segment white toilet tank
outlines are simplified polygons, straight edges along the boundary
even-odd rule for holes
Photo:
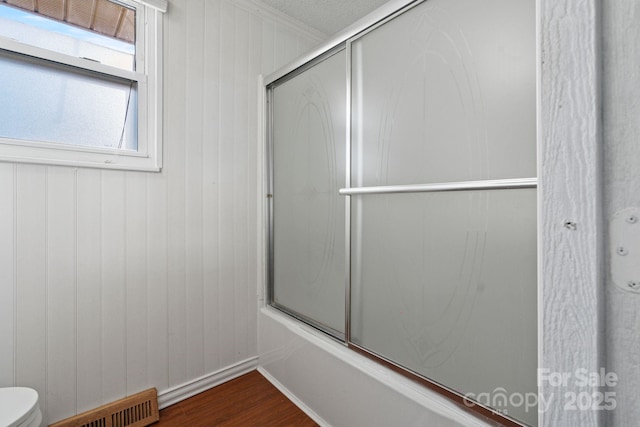
[[[0,388],[0,427],[39,427],[42,420],[42,417],[38,401],[38,394],[35,390],[24,387],[11,387],[7,388]]]

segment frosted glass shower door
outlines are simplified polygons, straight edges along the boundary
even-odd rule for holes
[[[509,396],[537,396],[536,374],[537,364],[536,147],[535,2],[528,0],[428,0],[351,41],[352,156],[351,235],[351,343],[461,395],[465,395],[531,426],[537,424],[536,404],[520,404]]]
[[[276,306],[338,337],[344,338],[345,316],[345,201],[337,192],[345,184],[346,156],[346,58],[344,48],[283,81],[276,81],[270,90],[272,172],[273,182],[273,206],[271,303]]]

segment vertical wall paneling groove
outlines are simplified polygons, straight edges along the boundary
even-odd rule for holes
[[[233,116],[236,100],[233,86],[235,79],[235,9],[229,2],[224,1],[220,3],[221,53],[220,98],[221,106],[220,114],[219,165],[219,273],[220,288],[219,311],[221,320],[226,323],[220,328],[220,361],[223,366],[228,364],[235,359],[235,341],[236,325],[226,319],[236,319],[234,281],[235,261],[233,256],[235,239],[233,223],[234,195],[233,169],[242,165],[235,165],[233,154],[234,136],[234,123]]]
[[[74,415],[76,410],[76,336],[77,314],[76,299],[77,292],[76,275],[76,169],[49,167],[47,171],[47,271],[48,280],[47,303],[47,334],[48,362],[56,369],[48,369],[47,390],[49,413],[52,418],[59,419]]]
[[[282,28],[277,28],[275,35],[275,44],[278,48],[274,49],[274,62],[277,64],[282,64],[287,63],[288,53],[288,44],[286,38],[286,31]]]
[[[18,239],[18,165],[13,165],[13,169],[14,173],[13,180],[14,191],[13,196],[13,209],[14,213],[13,218],[13,247],[14,251],[13,256],[13,311],[13,361],[13,386],[18,385],[18,381],[17,377],[18,373],[17,365],[18,351],[18,296],[18,259],[17,255]]]
[[[284,37],[287,41],[286,45],[287,47],[286,54],[289,59],[285,62],[288,62],[294,59],[298,56],[300,51],[300,47],[297,40],[294,35],[294,31],[288,27],[284,29],[285,34]]]
[[[117,399],[126,392],[125,378],[126,374],[126,320],[127,314],[125,308],[125,261],[127,257],[125,239],[125,212],[126,208],[124,171],[102,171],[102,290],[101,294],[102,306],[102,338],[103,342],[102,377],[102,399],[108,402]]]
[[[47,269],[46,260],[46,226],[46,168],[32,165],[19,165],[17,180],[17,233],[18,243],[16,248],[17,266],[17,303],[16,307],[17,337],[16,380],[17,384],[32,387],[43,391],[41,406],[46,409],[46,373],[47,369],[46,358],[47,331],[46,304]]]
[[[261,66],[262,64],[261,74],[266,75],[275,70],[275,52],[276,48],[275,37],[275,24],[271,22],[265,22],[262,26],[262,45]]]
[[[147,230],[146,225],[148,220],[147,199],[147,185],[146,174],[137,172],[126,172],[125,177],[125,224],[124,222],[126,256],[125,263],[126,267],[125,271],[126,341],[126,357],[125,390],[128,395],[132,394],[146,388],[149,384],[148,377],[148,348],[147,343],[148,329],[148,305],[149,297],[147,293],[148,280],[147,275]]]
[[[203,91],[205,95],[203,101],[203,134],[202,163],[203,185],[202,190],[203,228],[202,232],[203,244],[203,303],[205,307],[203,317],[203,333],[204,347],[203,352],[205,372],[212,372],[220,366],[219,350],[220,318],[219,314],[218,247],[218,195],[219,191],[218,180],[218,166],[219,120],[215,119],[220,116],[220,30],[220,2],[205,2],[204,16],[206,24],[203,29],[205,42],[203,55],[204,59]]]
[[[256,252],[257,178],[256,163],[258,130],[257,73],[267,74],[319,40],[280,19],[258,12],[242,2],[223,0],[170,0],[169,11],[164,16],[163,87],[163,112],[164,166],[161,174],[22,164],[0,163],[0,386],[32,386],[39,392],[46,425],[149,387],[157,387],[160,395],[217,374],[257,355],[256,273],[259,261]]]
[[[102,333],[101,329],[102,307],[101,303],[102,267],[101,261],[102,231],[102,197],[101,172],[89,169],[79,169],[76,189],[77,209],[76,235],[77,239],[77,322],[76,326],[77,338],[77,412],[83,412],[95,406],[95,402],[102,402]]]
[[[248,89],[247,94],[248,100],[247,104],[248,130],[247,139],[249,147],[253,147],[258,139],[259,127],[250,125],[251,123],[258,124],[258,102],[257,95],[259,88],[258,76],[261,72],[260,66],[262,55],[262,43],[261,36],[263,31],[260,19],[254,15],[249,15],[249,27],[248,72],[246,85]],[[256,250],[258,244],[257,209],[259,197],[257,184],[258,180],[257,161],[257,149],[249,149],[247,160],[247,192],[248,196],[247,215],[248,220],[247,229],[247,252],[248,262],[247,280],[250,284],[256,276],[259,262]],[[257,295],[255,286],[248,286],[248,324],[252,329],[248,335],[248,354],[257,354],[257,310],[250,307],[257,307]]]
[[[147,207],[148,215],[146,223],[147,235],[147,275],[148,285],[147,289],[148,303],[148,336],[146,337],[148,357],[148,385],[156,387],[159,391],[169,388],[168,357],[168,240],[167,234],[168,226],[167,211],[168,213],[167,180],[164,174],[147,174]]]
[[[168,364],[170,385],[178,385],[187,381],[186,304],[186,262],[185,258],[186,246],[186,210],[185,201],[186,172],[185,157],[186,147],[189,141],[185,141],[186,111],[186,71],[191,66],[186,61],[186,53],[187,15],[190,2],[174,2],[172,6],[171,14],[167,16],[169,25],[166,26],[166,47],[172,58],[169,63],[165,63],[165,80],[172,83],[166,85],[167,95],[164,101],[168,111],[167,136],[166,140],[167,152],[164,171],[168,178],[168,276],[169,284],[168,301],[169,305],[168,322],[169,330],[168,349],[169,355]]]
[[[9,164],[0,164],[0,342],[3,342],[0,346],[0,387],[14,386],[15,362],[15,314],[16,285],[15,266],[15,240],[16,204],[14,200],[16,193],[15,188],[16,182],[15,177],[17,165]]]
[[[197,0],[190,3],[186,18],[187,25],[186,44],[186,93],[185,149],[185,168],[186,174],[185,178],[186,266],[185,300],[186,304],[186,324],[189,325],[186,330],[187,366],[187,376],[191,378],[198,377],[204,374],[203,346],[202,339],[204,325],[203,321],[202,246],[202,158],[203,136],[202,132],[203,122],[203,97],[202,84],[203,80],[204,32],[203,18],[204,4],[203,0]]]
[[[168,218],[168,180],[165,173],[158,174],[146,174],[147,190],[147,219],[146,223],[147,235],[147,271],[148,319],[147,354],[148,377],[149,384],[154,386],[159,390],[166,390],[169,386],[168,357],[168,311]],[[166,159],[167,150],[168,106],[167,100],[168,89],[165,64],[171,56],[166,46],[170,45],[166,23],[168,19],[165,15],[159,29],[165,44],[164,52],[159,53],[162,58],[159,68],[163,75],[164,87],[161,96],[163,103],[164,110],[157,113],[162,115],[162,127],[158,130],[162,133],[163,141],[163,159]]]
[[[78,314],[79,310],[78,303],[78,297],[79,293],[78,284],[78,225],[78,170],[74,168],[73,202],[73,215],[74,219],[73,224],[74,268],[73,274],[74,286],[74,293],[73,297],[74,301],[74,322],[73,326],[74,334],[74,348],[67,350],[72,352],[72,356],[74,360],[74,380],[73,389],[74,397],[73,401],[66,403],[71,407],[73,407],[73,413],[78,414],[78,326]]]
[[[45,357],[44,370],[44,389],[48,390],[49,377],[48,372],[48,361],[50,356],[49,351],[49,340],[48,333],[50,325],[49,322],[49,308],[48,304],[49,298],[50,271],[49,266],[49,225],[48,221],[49,213],[49,167],[45,167],[44,170],[44,253],[44,326],[44,353]],[[48,408],[49,400],[47,396],[42,404],[46,413]]]
[[[261,75],[266,76],[277,69],[275,58],[276,42],[275,38],[276,30],[276,25],[271,22],[265,22],[262,26],[262,31],[261,38],[262,42],[261,63]],[[258,182],[262,185],[258,188],[263,193],[265,189],[263,183],[265,171],[264,167],[266,154],[261,135],[256,140],[260,147],[258,151],[259,157],[259,163],[256,168],[259,174]],[[265,270],[263,257],[265,253],[263,247],[265,243],[265,232],[261,230],[259,242],[261,247],[257,247],[258,271],[255,277],[258,279],[258,283],[262,284],[264,279],[262,275]],[[263,197],[260,197],[259,213],[258,217],[261,222],[257,222],[259,227],[264,227],[264,207],[266,202]],[[262,334],[264,330],[259,326],[258,353],[262,355],[263,351],[262,342],[265,338]],[[258,132],[264,132],[265,128],[264,124],[265,116],[259,118],[258,123],[262,126],[258,128]],[[266,297],[262,288],[260,294],[261,299]],[[259,111],[263,114],[262,104]],[[258,323],[260,323],[260,316],[258,316]],[[260,91],[264,89],[261,86]]]
[[[248,74],[249,28],[248,13],[241,9],[236,9],[235,16],[235,53],[235,60],[234,87],[238,88],[234,97],[234,133],[233,156],[235,165],[233,173],[234,204],[233,208],[234,228],[234,259],[241,260],[246,260],[248,255],[247,240],[248,219],[247,214],[247,205],[249,200],[247,196],[248,184],[247,176],[248,172],[248,147],[249,143],[247,130],[248,94]],[[236,332],[235,357],[246,358],[248,354],[248,339],[250,335],[248,323],[248,315],[249,307],[247,298],[248,286],[247,263],[235,263],[234,273],[237,320],[235,324]]]

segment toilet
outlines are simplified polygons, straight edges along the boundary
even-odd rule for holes
[[[7,388],[0,388],[0,427],[39,427],[42,420],[42,415],[39,407],[38,398],[38,394],[35,390],[24,387],[9,387]]]

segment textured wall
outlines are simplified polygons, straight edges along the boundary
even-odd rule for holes
[[[542,382],[542,393],[551,406],[541,416],[542,426],[600,426],[602,410],[565,410],[572,396],[583,392],[589,395],[598,391],[597,387],[582,387],[575,377],[575,369],[582,368],[594,373],[603,366],[602,347],[602,283],[601,152],[600,91],[600,62],[599,1],[541,0],[539,4],[540,18],[540,83],[539,186],[540,202],[539,233],[541,237],[539,257],[540,279],[540,365],[552,372],[571,375],[565,386],[554,386],[548,381]],[[575,227],[564,227],[566,221],[574,222]]]
[[[258,73],[269,73],[317,43],[317,37],[245,2],[220,0],[171,0],[165,20],[164,78],[164,168],[161,174],[0,163],[0,386],[22,385],[38,389],[46,422],[52,422],[153,385],[161,392],[217,371],[257,354],[255,277],[257,225],[256,150],[258,110]]]
[[[640,206],[640,174],[638,170],[640,159],[640,43],[640,2],[631,0],[607,0],[603,4],[603,112],[605,159],[605,218],[608,222],[615,212],[627,207]],[[619,376],[619,384],[611,390],[616,392],[617,409],[609,414],[608,425],[615,426],[640,425],[640,406],[636,403],[640,387],[640,296],[623,292],[613,285],[608,274],[606,282],[607,337],[606,344],[608,369]]]

